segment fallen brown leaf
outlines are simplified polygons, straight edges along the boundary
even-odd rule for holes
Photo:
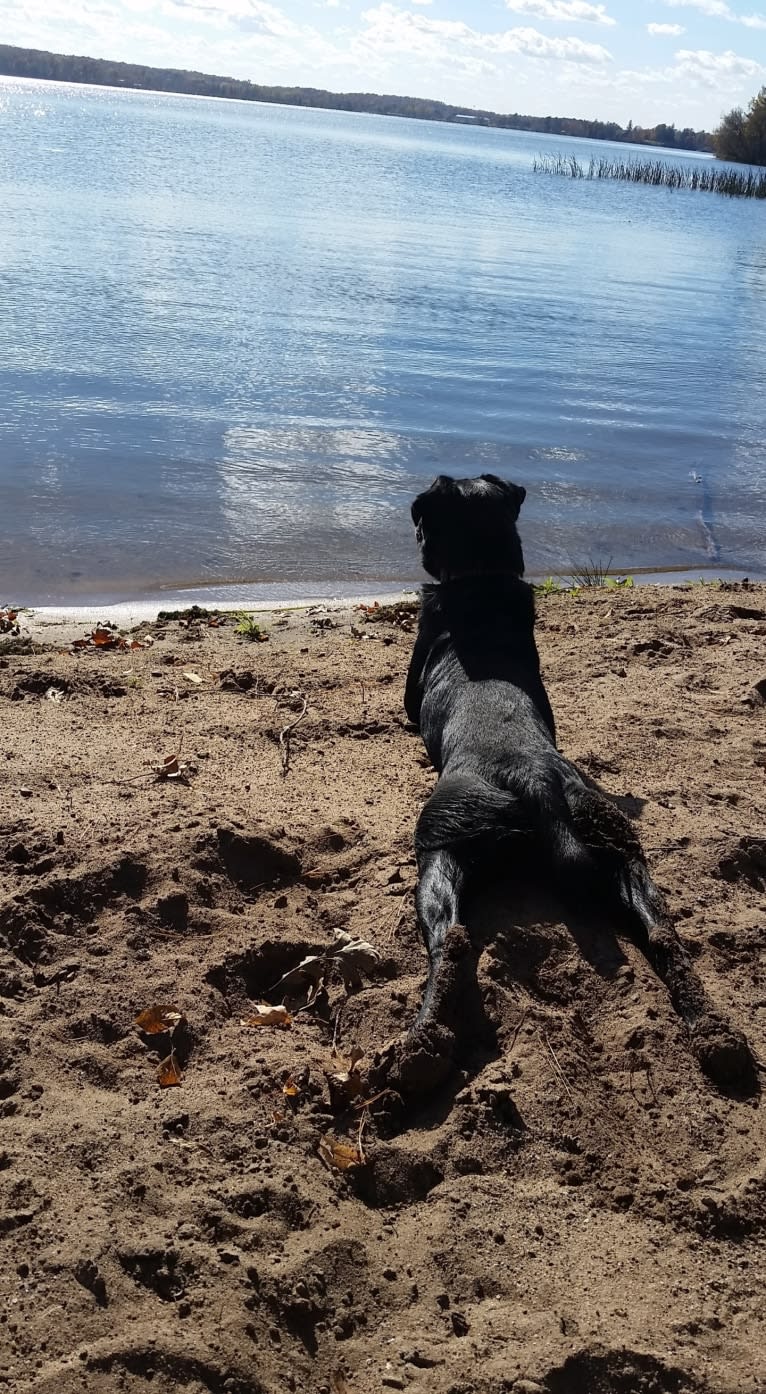
[[[184,1019],[184,1015],[176,1007],[165,1004],[159,1004],[145,1010],[134,1019],[134,1024],[145,1034],[152,1035],[172,1032]]]
[[[325,1135],[320,1140],[318,1147],[318,1155],[329,1169],[344,1171],[365,1165],[365,1159],[361,1150],[358,1146],[340,1141],[330,1135]]]
[[[158,1082],[162,1088],[172,1087],[181,1085],[182,1077],[179,1063],[175,1051],[171,1051],[170,1055],[161,1062],[158,1068]]]
[[[267,1004],[256,1004],[254,1008],[254,1014],[246,1018],[241,1019],[241,1025],[250,1028],[275,1027],[279,1029],[289,1029],[292,1025],[293,1018],[284,1006],[275,1006]]]

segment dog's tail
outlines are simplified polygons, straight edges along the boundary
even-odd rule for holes
[[[498,788],[475,773],[443,775],[422,811],[416,828],[415,845],[419,861],[424,854],[448,848],[460,848],[467,844],[478,844],[488,840],[495,842],[499,836],[532,831],[532,825],[521,798],[514,793]]]

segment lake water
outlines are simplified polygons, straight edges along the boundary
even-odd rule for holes
[[[38,603],[148,596],[165,589],[234,586],[244,596],[371,591],[419,575],[408,509],[411,497],[436,472],[501,472],[529,488],[521,522],[529,572],[542,574],[610,556],[621,569],[766,572],[766,205],[699,194],[533,174],[535,153],[572,150],[583,160],[610,147],[562,138],[349,114],[0,79],[0,602]]]

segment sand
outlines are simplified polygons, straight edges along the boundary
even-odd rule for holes
[[[766,1388],[766,1127],[760,1102],[722,1096],[702,1076],[665,992],[636,950],[586,914],[565,914],[551,887],[509,885],[485,896],[475,912],[483,1003],[499,1034],[495,1050],[479,1045],[467,1069],[403,1114],[389,1098],[363,1108],[375,1055],[414,1020],[426,964],[414,914],[413,823],[435,779],[401,708],[413,617],[374,623],[356,609],[273,612],[263,644],[235,637],[233,621],[141,624],[150,647],[71,650],[66,627],[44,627],[41,647],[0,640],[0,1224],[4,1308],[0,1324],[0,1389],[50,1394],[117,1391],[356,1394],[403,1388],[415,1394],[685,1394],[744,1394]],[[563,748],[629,810],[706,987],[766,1062],[766,709],[755,685],[766,678],[766,586],[691,587],[541,596],[537,637]],[[377,951],[348,994],[336,970],[310,1007],[308,980],[274,988],[303,958],[327,955],[339,928]],[[291,1025],[246,1026],[258,1004],[286,999]],[[174,1033],[152,1037],[135,1026],[136,1015],[159,1005]],[[161,1087],[157,1065],[172,1049],[180,1084]],[[337,1170],[337,1140],[356,1158],[360,1134],[364,1165]]]

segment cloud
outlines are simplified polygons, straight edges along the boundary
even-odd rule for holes
[[[687,31],[681,24],[650,23],[646,26],[648,33],[652,36],[669,36],[678,37]]]
[[[679,50],[675,55],[677,73],[681,76],[713,86],[729,86],[745,78],[757,78],[763,76],[766,71],[762,63],[729,50],[719,53],[715,53],[708,50]]]
[[[163,12],[175,11],[178,17],[214,24],[227,24],[245,32],[254,32],[277,38],[295,38],[303,31],[279,9],[263,0],[165,0],[159,7]]]
[[[707,16],[731,19],[735,17],[729,5],[723,0],[665,0],[666,4],[673,8],[689,8],[694,9]]]
[[[617,23],[607,12],[605,5],[588,3],[584,0],[505,0],[506,8],[513,12],[539,19],[570,22],[593,22],[613,26]],[[416,3],[423,3],[423,0],[416,0]]]
[[[730,22],[737,23],[752,29],[766,30],[766,15],[755,13],[748,15],[736,13],[725,0],[665,0],[665,4],[673,8],[693,8],[707,17],[724,19]],[[652,26],[648,26],[651,33]]]
[[[532,28],[520,27],[498,32],[486,32],[473,29],[462,21],[440,20],[400,9],[392,3],[384,3],[365,12],[362,17],[367,27],[358,40],[362,45],[377,52],[395,53],[440,61],[482,55],[488,58],[510,55],[592,64],[603,64],[612,61],[612,55],[601,45],[589,43],[574,37],[549,37]]]
[[[730,50],[720,51],[680,49],[674,54],[674,63],[663,68],[646,68],[638,70],[622,70],[614,75],[615,85],[624,89],[640,90],[655,86],[659,89],[668,88],[672,91],[698,89],[722,97],[741,97],[742,87],[766,79],[766,65]]]

